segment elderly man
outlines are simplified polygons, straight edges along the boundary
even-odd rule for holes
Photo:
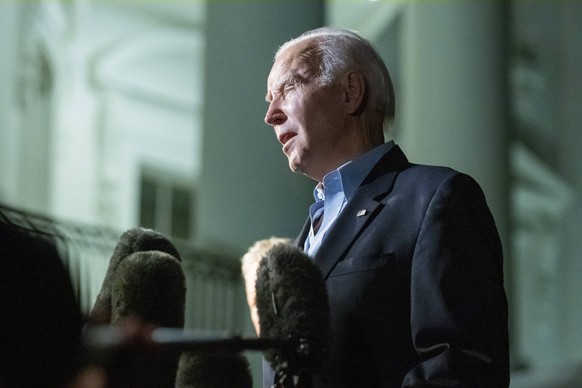
[[[323,366],[313,375],[315,387],[507,387],[509,383],[507,305],[503,282],[503,261],[501,244],[495,224],[479,185],[469,176],[445,167],[412,164],[394,142],[384,142],[384,131],[395,118],[395,98],[392,83],[383,61],[368,41],[352,31],[323,28],[307,32],[278,49],[268,80],[266,124],[272,126],[293,171],[302,173],[316,182],[314,204],[310,207],[307,221],[296,242],[319,266],[326,281],[331,311],[331,347]],[[264,386],[273,385],[273,374],[267,367],[264,374]]]

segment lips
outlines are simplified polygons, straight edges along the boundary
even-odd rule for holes
[[[279,142],[284,146],[289,140],[297,135],[296,133],[288,132],[287,132],[279,135],[278,138]]]
[[[286,132],[279,134],[278,137],[279,142],[283,145],[282,150],[285,155],[289,156],[290,151],[293,143],[292,139],[297,136],[297,133],[291,132]]]

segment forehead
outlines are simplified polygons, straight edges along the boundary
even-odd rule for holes
[[[306,75],[312,70],[307,62],[305,53],[312,47],[314,46],[312,40],[307,40],[305,41],[301,41],[290,45],[279,52],[272,67],[268,80],[269,86],[277,81],[281,77],[286,78],[291,73],[303,73]]]

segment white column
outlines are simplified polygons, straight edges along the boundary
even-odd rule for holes
[[[582,159],[582,92],[579,81],[582,77],[582,53],[580,49],[582,2],[565,2],[559,4],[560,24],[559,28],[560,34],[559,57],[557,61],[560,65],[558,72],[558,100],[560,122],[557,126],[560,132],[555,135],[559,142],[558,168],[563,176],[571,185],[574,190],[573,206],[567,219],[563,220],[563,229],[567,243],[563,247],[564,254],[560,283],[562,287],[562,304],[563,314],[560,321],[564,324],[560,329],[562,336],[562,356],[568,363],[575,359],[579,364],[582,359],[582,309],[579,308],[582,291],[582,241],[580,237],[582,233]]]
[[[505,253],[505,280],[510,306],[513,306],[515,260],[511,257],[508,150],[510,137],[508,88],[506,80],[507,42],[507,13],[504,2],[470,0],[439,2],[409,2],[402,19],[401,63],[402,87],[397,112],[400,127],[395,129],[395,137],[413,162],[451,166],[474,177],[483,189],[499,230]],[[510,314],[510,331],[516,327],[515,314]],[[520,354],[512,355],[512,361],[520,362]],[[519,347],[512,345],[512,352]]]
[[[196,228],[197,243],[206,248],[240,257],[257,240],[272,236],[295,237],[307,216],[313,184],[306,178],[291,172],[272,129],[263,122],[267,107],[264,97],[266,93],[266,82],[276,48],[282,43],[306,30],[320,26],[322,19],[322,5],[317,2],[270,2],[208,1],[207,6],[207,33],[206,50],[202,171],[197,207]],[[261,385],[261,353],[247,352],[253,375],[254,386]],[[241,329],[249,335],[254,331],[245,306],[247,326]],[[240,302],[246,305],[245,298],[241,297]]]
[[[207,248],[215,248],[229,252],[242,253],[257,240],[273,236],[296,237],[307,216],[307,208],[313,199],[311,192],[314,184],[306,178],[291,172],[272,129],[263,122],[267,107],[265,100],[266,80],[273,62],[273,56],[278,46],[305,31],[320,26],[322,19],[322,4],[315,2],[243,2],[209,1],[207,7],[207,36],[206,49],[202,177],[198,204],[197,225],[198,242]]]
[[[403,15],[402,69],[402,86],[399,110],[402,127],[397,134],[400,142],[411,159],[416,162],[447,165],[472,175],[482,185],[502,236],[506,236],[507,222],[507,144],[508,130],[504,56],[504,15],[502,2],[482,1],[445,2],[411,2]]]

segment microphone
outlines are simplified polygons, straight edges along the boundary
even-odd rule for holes
[[[243,277],[245,287],[245,291],[251,319],[254,328],[257,335],[260,335],[260,329],[258,313],[256,305],[256,290],[255,292],[258,265],[260,261],[269,250],[275,245],[282,243],[290,243],[293,241],[289,238],[275,237],[274,236],[267,239],[259,240],[254,243],[243,256],[241,259],[241,270]]]
[[[134,347],[121,348],[110,357],[107,368],[109,387],[132,387],[139,388],[174,387],[180,353],[147,346],[147,334],[156,327],[168,327],[180,329],[184,327],[186,287],[185,277],[180,262],[169,254],[159,251],[133,252],[120,262],[111,281],[111,325],[122,328],[126,333],[128,341],[133,342]]]
[[[104,323],[89,327],[85,334],[85,342],[94,359],[105,366],[108,387],[153,388],[165,387],[228,388],[252,388],[252,378],[248,361],[241,353],[244,341],[238,338],[228,339],[202,339],[184,334],[186,286],[185,276],[180,263],[181,256],[169,239],[155,231],[142,228],[133,228],[122,234],[114,250],[103,285],[96,304],[93,322]]]
[[[289,345],[264,351],[264,356],[274,370],[276,387],[311,387],[311,373],[319,367],[326,354],[329,339],[330,313],[327,291],[322,273],[309,257],[293,245],[287,244],[277,244],[270,249],[259,263],[257,271],[256,290],[256,303],[258,312],[261,338],[286,340]]]
[[[242,354],[226,351],[206,351],[204,352],[186,351],[181,354],[179,362],[176,380],[176,387],[215,388],[252,388],[253,384],[249,362]]]
[[[121,261],[117,267],[110,284],[111,304],[111,324],[117,326],[123,323],[125,319],[134,318],[155,327],[162,327],[183,328],[185,315],[186,282],[184,273],[180,263],[174,256],[160,251],[133,252]]]
[[[111,320],[111,284],[115,276],[115,272],[122,261],[132,253],[141,252],[157,251],[166,253],[172,256],[179,262],[181,261],[181,256],[174,244],[166,237],[162,234],[154,230],[141,227],[135,227],[124,232],[120,237],[118,242],[115,247],[112,255],[99,293],[88,318],[88,324],[108,324]]]
[[[170,240],[156,231],[139,227],[128,230],[122,234],[113,252],[101,290],[90,316],[90,322],[95,329],[97,325],[120,329],[121,340],[133,346],[119,347],[108,353],[99,353],[98,349],[89,347],[90,356],[100,358],[106,372],[109,387],[133,387],[137,388],[174,387],[180,352],[169,352],[149,346],[149,334],[155,327],[167,327],[183,330],[185,318],[186,280],[181,264],[181,256]],[[86,334],[90,335],[91,331],[87,329]]]

